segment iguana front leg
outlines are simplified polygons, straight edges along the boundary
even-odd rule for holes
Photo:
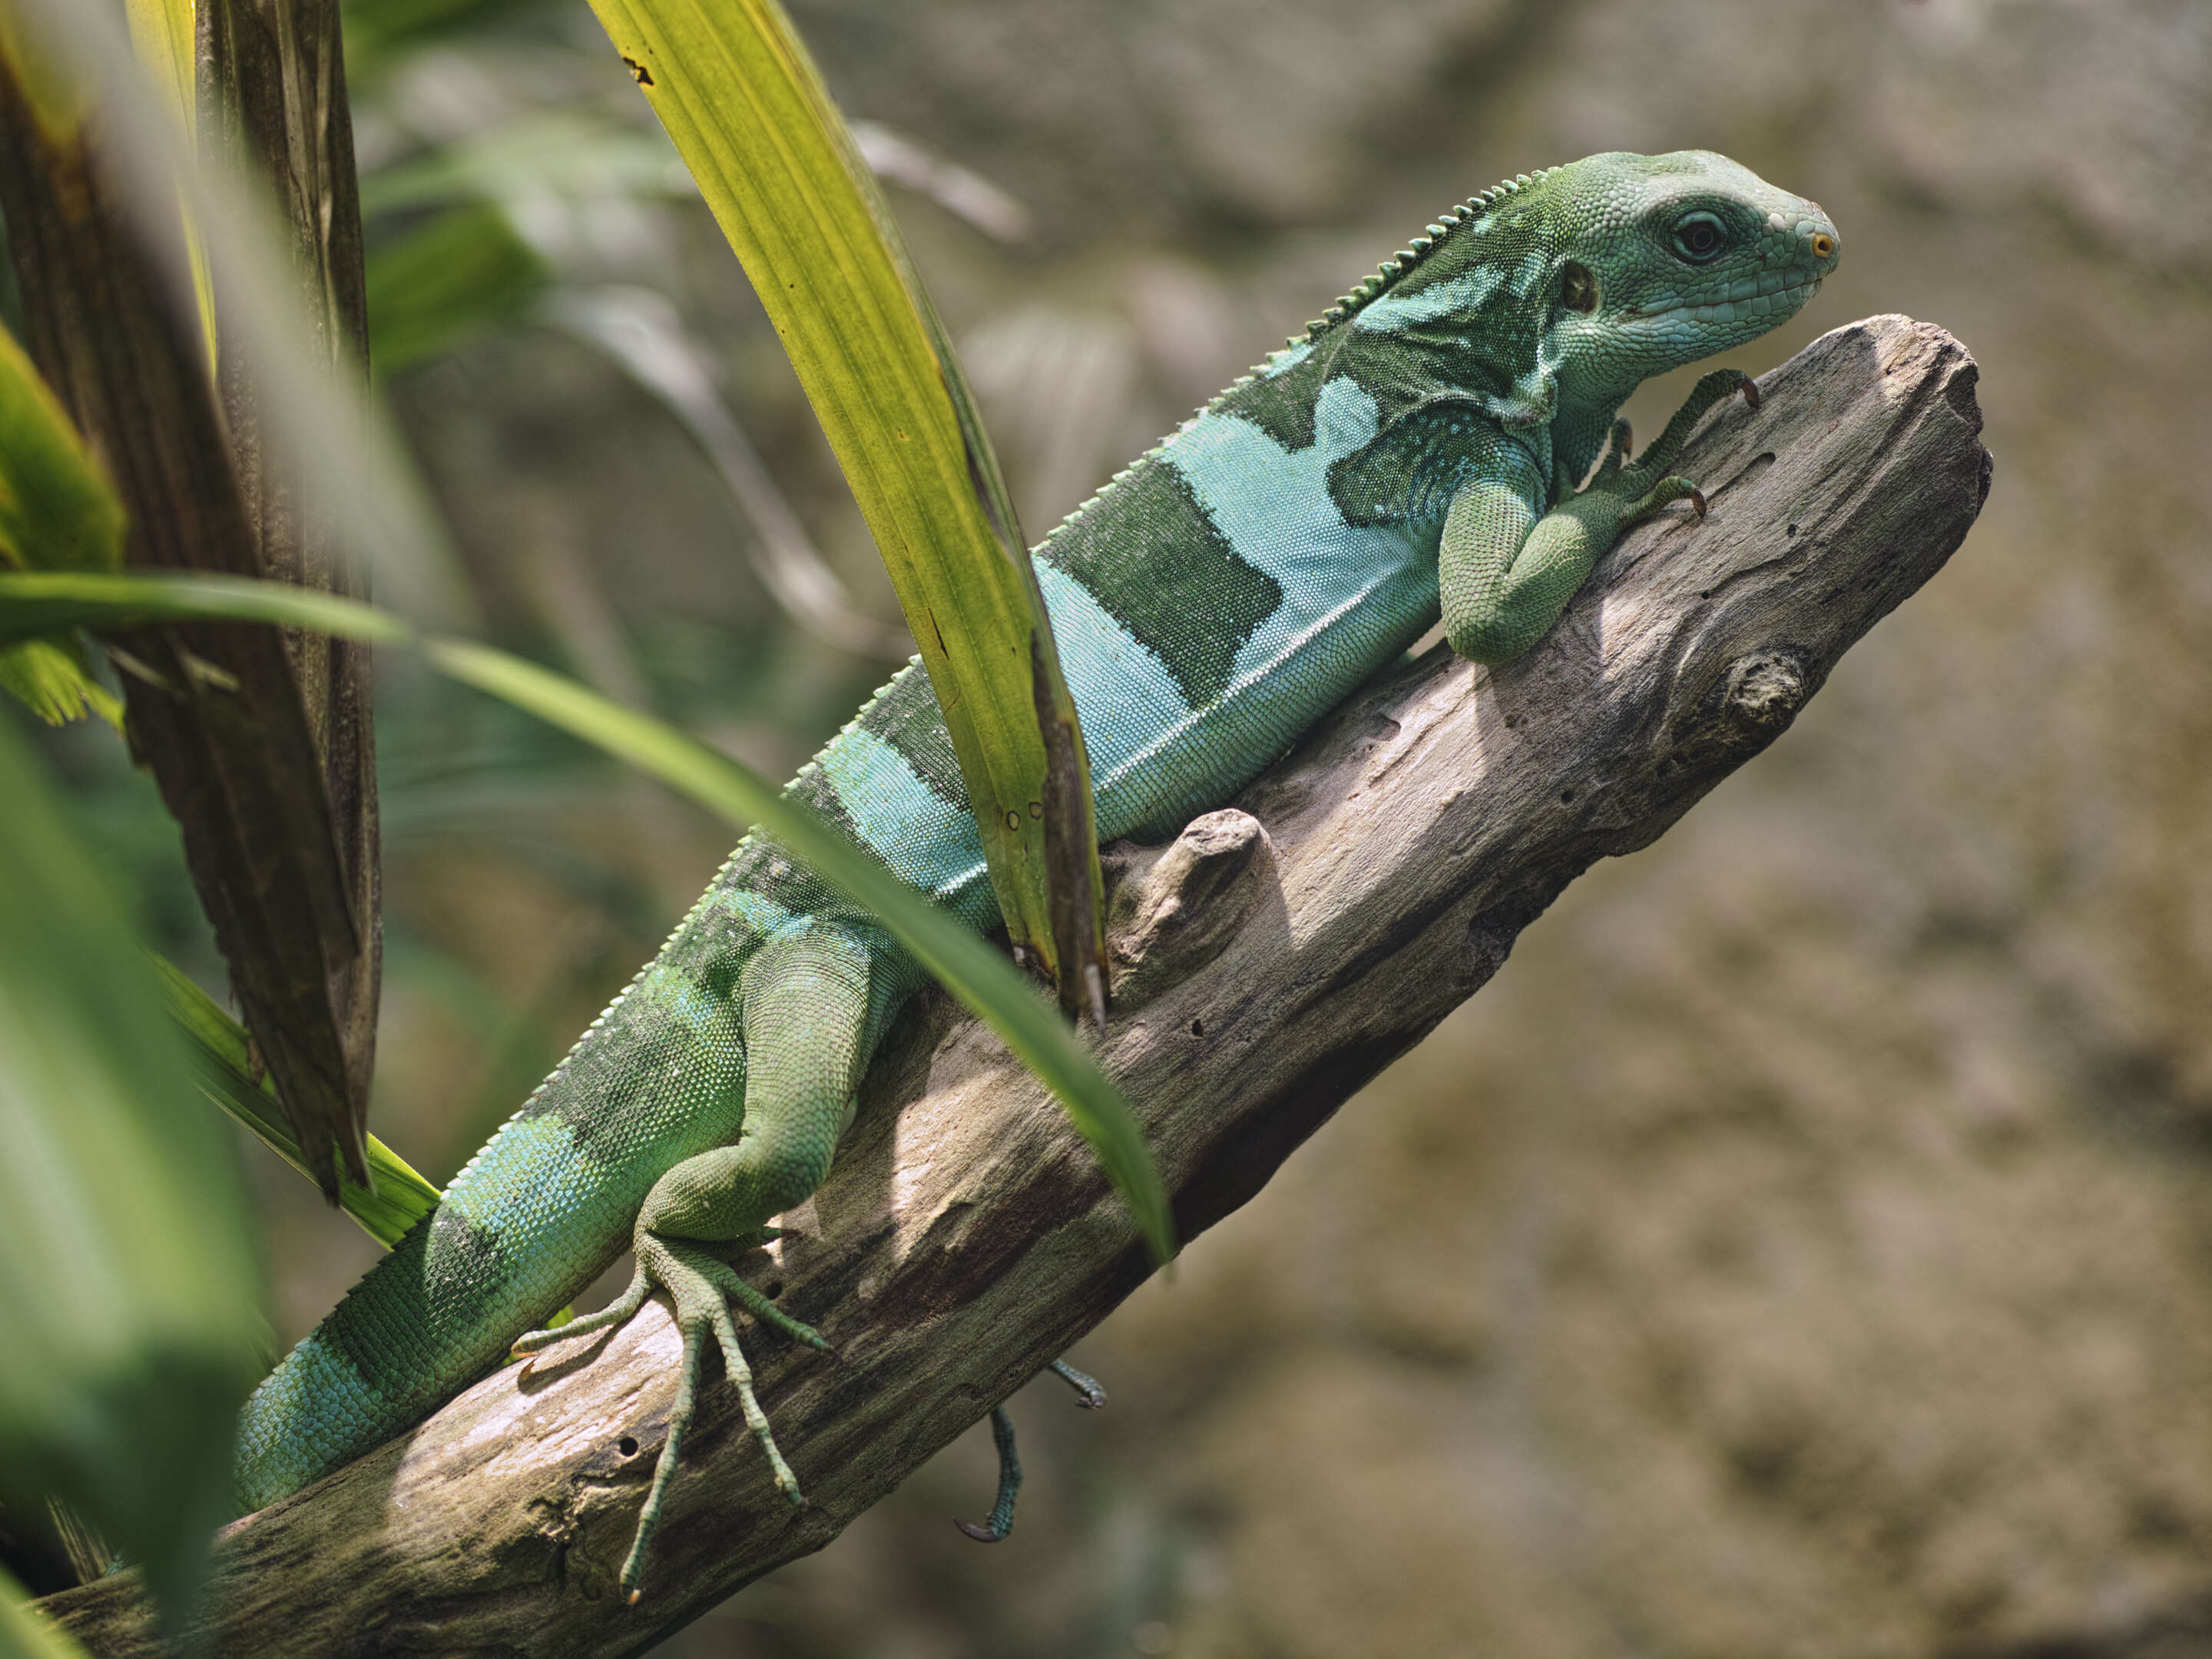
[[[737,1142],[684,1160],[659,1178],[640,1211],[633,1234],[637,1270],[623,1296],[605,1310],[556,1328],[531,1332],[514,1344],[517,1355],[625,1322],[640,1310],[654,1287],[669,1291],[684,1344],[678,1386],[667,1433],[620,1582],[636,1601],[646,1558],[696,1410],[697,1377],[708,1340],[718,1342],[748,1425],[769,1460],[779,1491],[795,1505],[802,1495],[757,1398],[728,1304],[732,1298],[757,1318],[825,1352],[829,1346],[811,1328],[786,1314],[720,1259],[714,1248],[761,1240],[769,1218],[804,1201],[825,1179],[864,1065],[874,963],[867,945],[835,925],[818,925],[760,946],[739,978],[747,1066],[743,1130]]]
[[[1629,465],[1627,422],[1615,422],[1602,465],[1586,489],[1564,496],[1540,517],[1533,459],[1515,477],[1485,477],[1468,483],[1455,495],[1444,526],[1439,556],[1440,598],[1448,640],[1458,653],[1486,665],[1510,662],[1542,637],[1621,532],[1676,500],[1691,499],[1702,514],[1705,500],[1693,482],[1668,472],[1697,423],[1715,404],[1738,389],[1756,407],[1755,383],[1739,370],[1716,370],[1704,377],[1643,459]]]

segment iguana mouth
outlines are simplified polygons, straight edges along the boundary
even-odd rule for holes
[[[1738,322],[1768,318],[1781,319],[1802,307],[1817,293],[1823,278],[1813,274],[1795,283],[1767,293],[1741,293],[1742,283],[1726,299],[1705,303],[1677,303],[1627,313],[1632,320],[1681,319],[1703,324]]]

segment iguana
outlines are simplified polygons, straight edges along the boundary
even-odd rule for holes
[[[1617,411],[1640,380],[1756,337],[1796,313],[1838,261],[1838,235],[1822,210],[1718,155],[1693,151],[1653,157],[1612,153],[1510,179],[1452,210],[1285,346],[1101,489],[1037,547],[1038,574],[1090,749],[1100,837],[1162,838],[1230,796],[1341,698],[1442,618],[1453,648],[1482,663],[1504,663],[1538,641],[1623,528],[1698,491],[1668,469],[1701,416],[1751,380],[1734,369],[1709,373],[1640,460]],[[747,1422],[787,1499],[801,1492],[756,1398],[729,1304],[805,1345],[827,1346],[723,1261],[823,1182],[879,1036],[923,976],[883,930],[763,837],[745,838],[672,937],[450,1186],[442,1200],[261,1383],[242,1413],[234,1486],[242,1510],[277,1500],[410,1426],[507,1357],[628,1321],[656,1289],[670,1293],[684,1340],[676,1403],[621,1580],[634,1599],[694,1408],[705,1344],[717,1342]],[[980,931],[1000,922],[975,821],[932,689],[917,659],[881,690],[788,788],[898,875]],[[554,1330],[532,1330],[631,1244],[636,1273],[615,1304]]]

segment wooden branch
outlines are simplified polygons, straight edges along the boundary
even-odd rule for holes
[[[1168,849],[1121,849],[1115,904],[1116,1017],[1104,1053],[1137,1106],[1188,1239],[1251,1196],[1297,1143],[1496,971],[1519,932],[1591,861],[1643,847],[1788,725],[1845,649],[1941,565],[1971,526],[1990,483],[1970,357],[1942,330],[1893,316],[1836,331],[1765,380],[1762,411],[1730,403],[1690,448],[1683,470],[1707,485],[1709,518],[1672,510],[1614,550],[1548,640],[1518,664],[1487,672],[1437,651],[1380,678],[1228,809],[1199,819]],[[798,1510],[781,1503],[714,1364],[639,1607],[625,1607],[614,1583],[667,1420],[678,1343],[660,1307],[565,1362],[501,1371],[415,1431],[236,1528],[221,1547],[209,1648],[226,1654],[635,1653],[778,1564],[816,1549],[1101,1319],[1148,1273],[1128,1221],[1079,1139],[994,1040],[934,998],[904,1021],[872,1071],[855,1126],[802,1229],[746,1270],[837,1346],[836,1364],[754,1330],[746,1337],[769,1413],[808,1497]],[[152,1653],[141,1594],[127,1577],[52,1596],[44,1605],[97,1655]]]

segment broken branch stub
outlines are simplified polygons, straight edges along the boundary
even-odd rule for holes
[[[1437,651],[1379,676],[1224,811],[1198,819],[1165,851],[1124,850],[1114,961],[1126,997],[1103,1051],[1138,1110],[1188,1239],[1251,1196],[1300,1140],[1496,971],[1519,932],[1593,860],[1642,848],[1787,726],[1847,647],[1940,567],[1972,525],[1989,486],[1972,358],[1939,328],[1888,316],[1832,331],[1763,380],[1764,408],[1716,410],[1680,465],[1707,487],[1708,518],[1680,507],[1636,530],[1605,560],[1550,636],[1520,662],[1489,671]],[[239,1527],[224,1542],[205,1624],[224,1654],[536,1651],[635,1654],[778,1564],[816,1549],[1104,1316],[1149,1271],[1140,1242],[1082,1143],[1000,1045],[937,997],[906,1017],[871,1072],[860,1113],[806,1229],[777,1243],[782,1306],[823,1330],[838,1363],[752,1333],[760,1394],[807,1497],[796,1510],[781,1502],[728,1389],[709,1383],[638,1607],[624,1607],[615,1580],[668,1418],[678,1343],[659,1305],[566,1364],[498,1372],[403,1438]],[[44,1605],[96,1655],[153,1653],[140,1592],[127,1575],[49,1598]]]

